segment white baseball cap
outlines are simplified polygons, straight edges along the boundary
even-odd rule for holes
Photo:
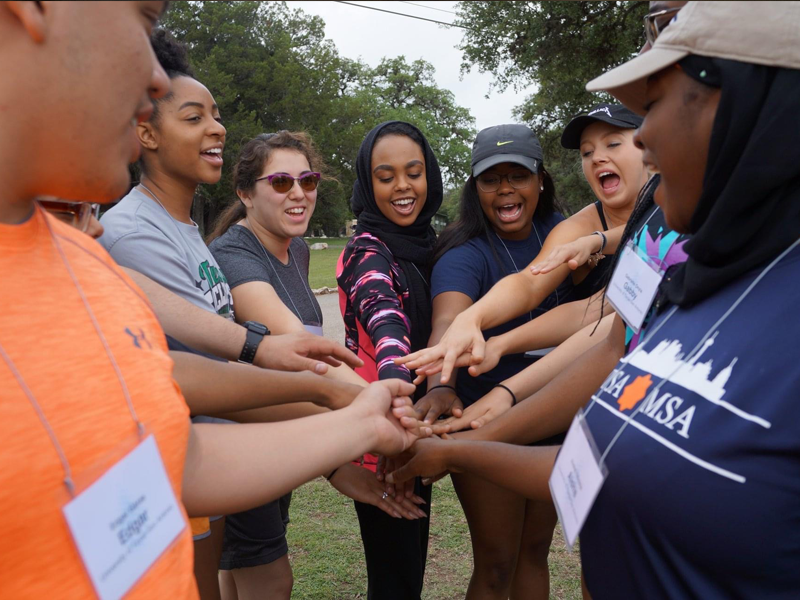
[[[648,77],[681,60],[690,54],[800,70],[800,1],[691,1],[678,12],[650,50],[590,81],[586,86],[587,91],[607,91],[635,113],[644,114],[646,82]]]

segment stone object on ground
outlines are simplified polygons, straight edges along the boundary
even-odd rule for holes
[[[324,295],[329,294],[338,293],[338,287],[329,287],[325,286],[317,289],[313,289],[312,292],[315,295]]]
[[[326,243],[315,243],[309,246],[310,250],[324,250],[328,249],[328,244]]]

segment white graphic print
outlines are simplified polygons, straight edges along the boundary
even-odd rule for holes
[[[642,370],[662,378],[668,378],[670,382],[692,391],[709,401],[744,419],[755,423],[767,429],[771,428],[771,422],[746,412],[722,399],[725,393],[725,387],[738,359],[734,358],[732,362],[712,379],[710,379],[713,360],[702,363],[698,362],[702,354],[714,344],[718,332],[705,342],[703,346],[689,362],[683,360],[682,345],[678,340],[663,340],[650,352],[643,350],[633,352],[627,357],[623,358],[621,362],[630,364]]]
[[[600,107],[588,113],[588,116],[591,116],[597,113],[602,112],[606,113],[609,117],[609,118],[613,118],[611,113],[608,107]]]

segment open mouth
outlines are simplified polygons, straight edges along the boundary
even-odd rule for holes
[[[522,203],[518,204],[509,204],[498,207],[496,211],[500,220],[508,223],[516,221],[522,215]]]
[[[304,207],[292,207],[284,211],[287,216],[293,221],[300,222],[304,221],[308,210]]]
[[[600,182],[604,192],[608,195],[615,193],[618,189],[621,181],[620,176],[611,171],[601,171],[597,176]]]
[[[203,159],[215,166],[222,166],[223,162],[222,153],[222,148],[216,147],[218,148],[211,148],[203,151],[199,154]]]
[[[412,214],[416,204],[416,200],[412,198],[404,198],[398,200],[392,201],[391,204],[395,211],[405,216]]]

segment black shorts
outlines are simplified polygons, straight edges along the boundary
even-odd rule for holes
[[[220,569],[225,570],[259,566],[273,562],[288,553],[288,545],[286,539],[286,527],[289,522],[289,508],[291,497],[291,492],[277,500],[257,508],[226,516],[223,547],[220,563]]]

